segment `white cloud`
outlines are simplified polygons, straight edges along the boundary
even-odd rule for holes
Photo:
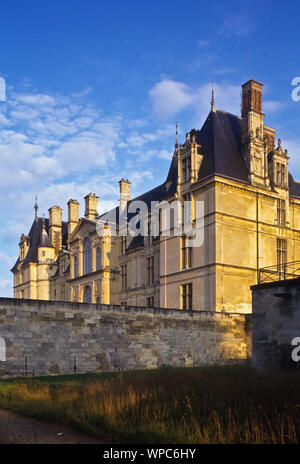
[[[172,118],[178,113],[183,110],[190,109],[194,112],[199,127],[204,118],[208,113],[210,108],[211,90],[211,83],[194,88],[183,83],[164,79],[164,80],[155,85],[150,92],[154,113],[161,119],[168,119]],[[240,86],[225,84],[222,85],[214,84],[216,107],[229,112],[239,114],[240,96]]]
[[[156,84],[150,92],[150,96],[154,113],[159,119],[168,120],[175,117],[179,112],[189,109],[194,115],[194,122],[199,128],[210,111],[210,106],[212,87],[211,83],[204,84],[198,87],[193,87],[186,84],[168,79],[164,79]],[[225,83],[214,83],[215,105],[217,108],[240,116],[241,89],[240,85],[236,85]],[[264,110],[267,112],[274,112],[282,108],[283,104],[278,101],[268,100],[264,102]]]
[[[153,109],[155,114],[159,117],[163,119],[167,119],[176,114],[180,111],[192,104],[193,100],[193,96],[191,93],[189,86],[183,83],[168,79],[164,79],[159,82],[151,89],[149,94],[152,101]]]

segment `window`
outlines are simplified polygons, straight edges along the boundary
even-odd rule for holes
[[[42,251],[42,255],[44,258],[46,254],[45,251]]]
[[[0,337],[0,361],[6,361],[6,343],[4,338],[2,337]]]
[[[73,300],[74,302],[78,301],[78,287],[76,286],[77,287],[73,287]]]
[[[284,272],[285,269],[285,265],[287,261],[287,243],[285,239],[283,239],[277,238],[277,262],[278,272]]]
[[[280,226],[285,226],[286,224],[286,204],[285,200],[277,199],[277,224]]]
[[[24,260],[24,249],[23,245],[20,249],[20,259],[21,261]]]
[[[150,286],[151,285],[154,283],[154,256],[147,258],[147,282]]]
[[[280,163],[276,163],[276,185],[281,186],[279,187],[284,187],[285,185],[285,167],[284,165]]]
[[[154,296],[150,296],[152,297],[147,297],[146,304],[147,307],[154,307]]]
[[[127,287],[127,265],[123,265],[122,267],[121,265],[121,269],[122,285],[122,291],[126,291]]]
[[[91,272],[91,243],[89,238],[86,238],[83,243],[83,274],[87,274]]]
[[[181,261],[182,269],[187,269],[192,267],[192,247],[191,247],[187,245],[188,239],[185,235],[181,239]]]
[[[97,247],[96,252],[96,270],[100,270],[101,266],[101,251],[100,247]]]
[[[182,206],[182,216],[183,222],[184,224],[188,224],[191,223],[192,219],[192,208],[191,201],[192,201],[190,192],[188,192],[188,193],[182,196],[183,201]]]
[[[125,254],[126,250],[126,236],[121,236],[121,254]]]
[[[181,306],[183,310],[188,310],[192,309],[192,283],[187,283],[189,284],[185,284],[181,285]]]
[[[84,303],[91,303],[92,295],[90,286],[86,286],[84,289],[84,299],[83,297]]]
[[[189,155],[188,157],[182,160],[182,166],[183,182],[189,181],[191,177],[191,159]]]
[[[76,255],[74,258],[74,276],[75,278],[78,277],[78,258]]]

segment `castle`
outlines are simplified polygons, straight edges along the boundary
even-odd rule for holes
[[[300,185],[288,171],[288,153],[281,146],[280,138],[275,144],[275,130],[265,125],[262,102],[262,84],[250,79],[242,87],[241,117],[216,109],[212,96],[211,110],[200,130],[192,129],[181,146],[176,140],[174,153],[165,182],[134,199],[130,198],[130,181],[120,180],[120,198],[118,207],[106,215],[98,216],[98,195],[91,193],[85,197],[85,215],[79,219],[79,203],[71,198],[68,203],[68,222],[62,221],[62,210],[58,205],[49,208],[49,218],[39,218],[37,204],[35,208],[35,217],[29,234],[21,236],[19,257],[13,268],[15,298],[146,307],[172,308],[218,312],[251,313],[251,285],[257,284],[259,269],[276,264],[279,268],[289,261],[300,260]],[[203,225],[203,245],[196,247],[188,247],[188,236],[173,233],[176,225],[173,219],[170,235],[164,235],[161,226],[156,234],[140,235],[120,234],[120,213],[135,201],[150,206],[151,202],[191,203],[191,223],[195,224],[197,217],[196,204],[201,201],[204,206]],[[99,220],[107,232],[101,235],[98,228]],[[105,219],[114,216],[115,221]]]

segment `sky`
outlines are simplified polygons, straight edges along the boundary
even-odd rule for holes
[[[0,54],[0,76],[6,82],[6,100],[0,103],[0,296],[13,296],[11,268],[19,253],[18,245],[21,234],[28,233],[34,217],[35,194],[38,196],[39,214],[47,216],[49,206],[60,205],[63,209],[63,220],[67,219],[67,201],[71,198],[79,200],[82,216],[85,195],[92,191],[99,196],[99,212],[103,212],[117,204],[121,177],[130,179],[132,197],[151,189],[165,180],[174,149],[175,137],[175,123],[179,122],[179,142],[184,142],[185,134],[193,128],[200,129],[209,112],[212,80],[215,88],[215,104],[217,108],[239,115],[241,85],[251,78],[263,83],[263,106],[266,124],[276,129],[276,136],[281,138],[283,147],[289,150],[289,167],[294,177],[300,180],[300,103],[292,100],[292,79],[300,75],[300,58],[299,35],[300,5],[298,1],[247,1],[152,0],[148,2],[135,0],[107,2],[100,0],[12,0],[1,3]]]

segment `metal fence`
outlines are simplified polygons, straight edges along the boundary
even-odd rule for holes
[[[284,263],[271,266],[259,269],[258,276],[258,283],[272,282],[274,281],[292,279],[300,277],[300,261],[294,261],[292,262]]]

